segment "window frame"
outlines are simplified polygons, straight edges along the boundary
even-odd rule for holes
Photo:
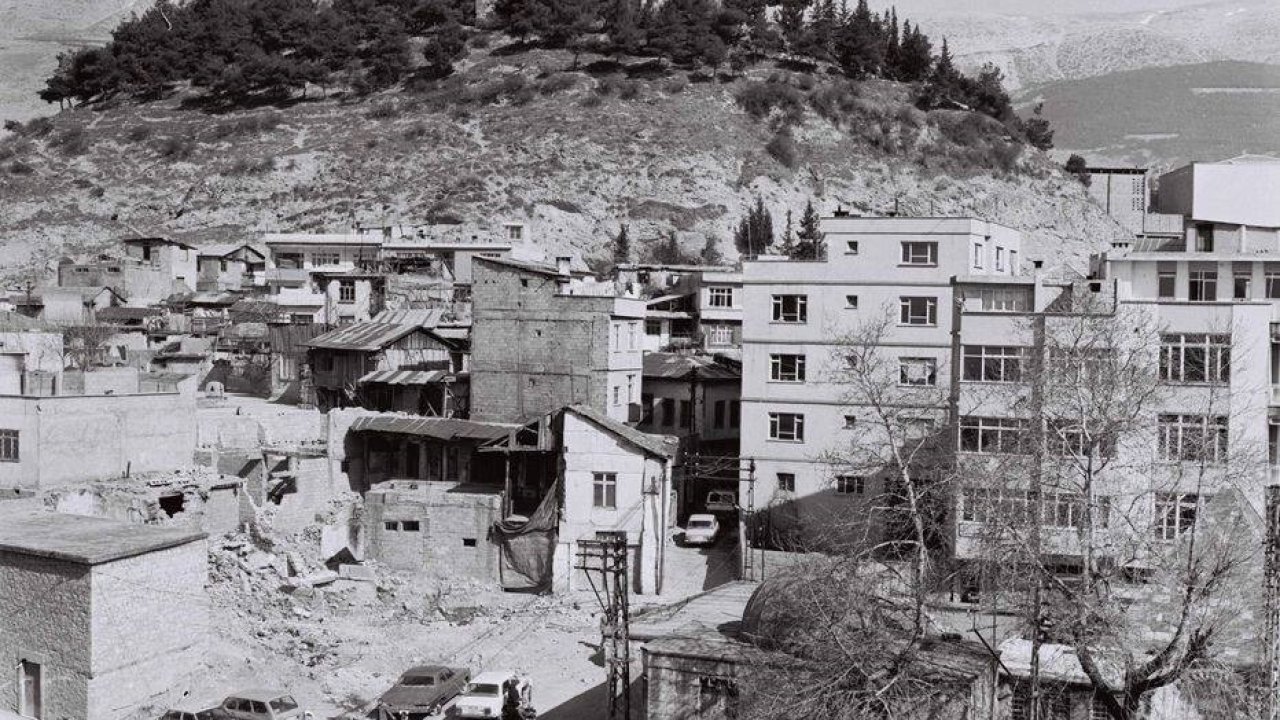
[[[978,383],[1018,383],[1023,381],[1023,363],[1026,358],[1026,349],[1016,346],[992,345],[962,345],[961,362],[961,382]]]
[[[805,417],[803,413],[781,412],[769,412],[768,416],[769,422],[769,441],[776,442],[803,443],[805,439]],[[788,427],[784,428],[784,422]]]
[[[21,462],[20,430],[14,429],[0,429],[0,462],[11,462],[16,463]]]
[[[772,322],[784,324],[807,324],[807,294],[774,294],[772,298]],[[793,306],[789,312],[787,306],[789,301]]]
[[[613,471],[593,471],[592,484],[593,493],[592,502],[592,509],[617,510],[617,473]]]
[[[779,492],[794,493],[796,485],[795,480],[795,473],[787,472],[777,472],[775,478],[777,487]]]
[[[1025,454],[1028,428],[1028,423],[1025,419],[1011,418],[997,418],[981,416],[962,416],[958,425],[959,440],[957,445],[959,453],[987,455]],[[966,442],[967,438],[973,438],[975,442],[971,443]]]
[[[1188,300],[1192,302],[1209,302],[1217,300],[1217,291],[1219,276],[1218,270],[1189,270]]]
[[[715,308],[732,308],[734,299],[733,287],[708,287],[708,306]]]
[[[1197,333],[1161,333],[1160,338],[1158,377],[1161,383],[1176,385],[1222,385],[1230,383],[1232,338],[1231,334]],[[1199,367],[1200,377],[1194,377],[1197,367],[1195,358],[1197,354],[1203,355]]]
[[[1157,453],[1160,460],[1167,463],[1200,462],[1210,465],[1218,465],[1226,463],[1229,452],[1229,425],[1227,416],[1178,413],[1160,413],[1157,418]],[[1197,441],[1196,434],[1200,436]]]
[[[909,387],[937,387],[937,373],[938,367],[937,358],[929,357],[908,356],[899,358],[899,372],[898,385]],[[926,370],[923,382],[911,382],[908,367],[917,363],[924,365]]]
[[[770,353],[770,367],[769,382],[800,384],[806,382],[806,356],[802,354],[778,353]],[[788,372],[788,362],[790,367]]]
[[[865,495],[866,476],[842,474],[835,477],[835,493],[838,495]]]
[[[938,263],[938,243],[934,241],[900,241],[900,264],[904,266],[925,267],[936,267]]]
[[[1175,541],[1183,534],[1194,529],[1202,502],[1199,493],[1160,492],[1155,494],[1153,501],[1153,533],[1157,540]]]
[[[928,327],[937,327],[938,298],[931,296],[899,296],[900,305],[899,326]],[[916,315],[913,306],[917,301],[923,301],[925,304],[923,317]],[[922,317],[926,322],[915,322]]]
[[[354,304],[356,301],[356,285],[355,280],[343,279],[338,280],[338,302],[344,304]]]

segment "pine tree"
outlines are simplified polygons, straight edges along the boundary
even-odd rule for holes
[[[629,225],[623,224],[613,243],[613,260],[616,265],[630,262],[631,252],[631,245],[629,237]]]
[[[820,224],[820,219],[810,199],[806,204],[800,223],[800,229],[797,236],[797,253],[796,257],[808,259],[815,259],[821,256],[822,234]]]
[[[801,52],[805,27],[805,13],[810,4],[810,0],[782,0],[777,14],[776,21],[789,52],[796,53]]]
[[[644,34],[641,24],[641,9],[638,0],[616,0],[605,16],[605,31],[615,52],[631,54],[637,52],[642,46],[644,39]]]
[[[1022,122],[1022,129],[1028,143],[1041,150],[1048,151],[1054,147],[1053,140],[1054,132],[1048,120],[1043,117],[1043,101],[1035,106],[1032,117]]]
[[[719,239],[713,234],[708,234],[705,244],[701,252],[700,257],[702,264],[709,266],[717,266],[723,263],[723,258],[719,248]]]
[[[918,26],[914,27],[908,21],[903,24],[902,36],[898,59],[896,75],[897,79],[906,82],[918,82],[929,78],[933,63],[932,48],[929,39],[920,30]]]
[[[882,74],[885,59],[886,31],[879,18],[871,12],[866,0],[859,0],[857,7],[840,28],[836,39],[835,58],[847,76],[858,79]]]
[[[780,243],[779,249],[782,254],[791,257],[795,256],[797,246],[793,226],[792,212],[789,208],[786,213],[786,217],[784,225],[784,231]]]
[[[901,62],[901,40],[899,22],[896,12],[896,7],[891,7],[891,9],[886,28],[886,39],[884,59],[884,73],[888,78],[898,79]]]
[[[932,77],[934,81],[946,84],[951,82],[957,74],[954,66],[952,57],[950,53],[947,39],[944,36],[941,49],[934,65]]]
[[[770,212],[765,208],[762,199],[758,198],[755,206],[748,209],[747,216],[741,219],[735,233],[735,245],[742,256],[755,256],[765,253],[773,243],[773,224]]]

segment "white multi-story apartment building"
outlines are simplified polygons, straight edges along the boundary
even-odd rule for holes
[[[948,417],[956,298],[965,291],[979,304],[1028,310],[1035,282],[1022,274],[1021,234],[1013,229],[973,218],[861,217],[844,215],[824,219],[825,253],[821,260],[801,261],[768,257],[743,264],[743,368],[741,448],[754,472],[745,472],[739,503],[758,510],[768,509],[777,523],[817,527],[859,512],[858,507],[873,493],[875,478],[846,475],[828,456],[846,449],[859,422],[866,422],[868,409],[842,379],[854,335],[871,326],[881,327],[876,339],[879,353],[898,366],[899,391],[895,402],[915,406],[921,426],[942,426]]]

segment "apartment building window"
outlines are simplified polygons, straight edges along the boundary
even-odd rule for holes
[[[1192,270],[1190,273],[1189,296],[1190,301],[1212,301],[1217,299],[1217,270]]]
[[[506,226],[508,239],[514,241],[521,241],[523,238],[523,225],[517,224],[510,224]]]
[[[794,493],[795,491],[795,475],[792,473],[777,473],[777,486],[779,491],[783,492]]]
[[[1158,493],[1155,498],[1154,528],[1155,538],[1162,540],[1175,540],[1182,534],[1193,528],[1196,520],[1199,502],[1199,495],[1187,493]]]
[[[1009,250],[1009,270],[1011,274],[1018,274],[1018,252],[1015,250]]]
[[[621,323],[615,323],[612,324],[612,347],[614,351],[619,351],[622,349],[621,330]]]
[[[785,323],[807,323],[807,296],[803,295],[772,295],[773,321]]]
[[[733,288],[713,287],[709,289],[709,306],[720,308],[729,308],[733,306]]]
[[[713,427],[716,429],[724,429],[726,423],[727,403],[723,400],[717,400],[714,405],[714,418]]]
[[[692,402],[685,400],[680,400],[680,428],[687,428],[691,427],[692,415]]]
[[[983,243],[974,243],[972,248],[973,262],[973,269],[983,269]]]
[[[769,436],[772,440],[792,442],[804,442],[804,415],[795,413],[769,413]]]
[[[976,382],[1018,382],[1022,379],[1021,372],[1024,353],[1022,348],[1007,346],[982,346],[964,345],[962,355],[962,380]]]
[[[638,322],[628,322],[628,348],[635,351],[638,347]]]
[[[356,298],[355,280],[339,280],[339,302],[344,303],[354,303]]]
[[[1060,457],[1089,457],[1110,458],[1114,456],[1116,438],[1112,435],[1095,435],[1086,431],[1079,423],[1062,419],[1049,419],[1046,424],[1046,441],[1048,452]]]
[[[1031,524],[1037,515],[1031,511],[1035,508],[1030,491],[1004,488],[970,488],[963,488],[960,494],[960,517],[962,521],[986,524],[995,523],[1014,525]],[[1081,528],[1085,524],[1087,505],[1085,496],[1074,493],[1042,492],[1039,517],[1040,526],[1054,528]],[[1105,527],[1109,526],[1110,496],[1094,496],[1093,521],[1095,527]]]
[[[851,309],[858,309],[858,295],[851,295],[845,295],[846,303],[846,308]]]
[[[991,312],[1025,312],[1031,309],[1031,289],[1013,287],[1009,288],[993,287],[982,287],[975,289],[969,289],[964,292],[966,300],[977,296],[982,311]]]
[[[865,493],[865,484],[866,478],[862,476],[846,475],[842,475],[835,478],[835,490],[836,494],[845,495],[861,495]]]
[[[645,321],[645,331],[646,335],[653,336],[661,335],[662,329],[662,321],[657,319],[650,319]]]
[[[19,430],[4,429],[0,431],[0,461],[7,462],[18,462],[20,459],[19,442]]]
[[[997,246],[995,249],[995,260],[996,270],[1000,272],[1004,271],[1004,248]]]
[[[225,273],[228,269],[228,261],[222,258],[219,262],[219,271]]]
[[[855,240],[849,240],[846,244],[846,254],[851,254],[856,255],[859,251],[859,241]]]
[[[708,336],[710,345],[717,346],[727,346],[733,344],[733,330],[732,326],[726,325],[712,325],[709,329]]]
[[[1231,335],[1207,334],[1162,334],[1159,362],[1159,376],[1162,381],[1172,383],[1227,383],[1230,378]]]
[[[593,508],[616,509],[617,475],[613,472],[594,472],[593,477]]]
[[[1233,298],[1237,300],[1246,300],[1250,299],[1252,294],[1251,290],[1252,278],[1251,274],[1247,272],[1236,272],[1233,276]]]
[[[315,266],[323,266],[336,265],[340,264],[341,258],[339,253],[335,252],[316,252],[312,254],[312,264]]]
[[[901,262],[905,265],[933,266],[937,264],[938,246],[936,242],[909,242],[901,242]]]
[[[937,319],[937,299],[932,297],[900,297],[900,324],[905,325],[929,326],[936,325]]]
[[[967,452],[993,454],[1011,454],[1023,452],[1027,425],[1024,420],[1004,418],[968,417],[961,417],[960,426],[960,451]]]
[[[937,372],[937,363],[935,358],[905,357],[899,359],[899,384],[915,386],[936,386]]]
[[[615,407],[622,404],[621,396],[622,388],[618,385],[614,385],[612,389],[612,403]]]
[[[1157,294],[1159,299],[1174,299],[1176,296],[1176,271],[1158,271],[1158,283]]]
[[[738,429],[740,426],[740,417],[741,403],[737,400],[732,400],[729,405],[730,415],[729,425],[731,429]]]
[[[662,425],[665,427],[672,427],[675,423],[675,400],[672,398],[662,398],[661,402],[662,418]]]
[[[1228,448],[1228,425],[1226,416],[1212,416],[1193,414],[1160,414],[1157,423],[1158,456],[1163,460],[1173,462],[1186,461],[1220,463],[1226,461]]]
[[[636,376],[633,374],[627,376],[627,402],[634,402],[635,398],[635,380]]]
[[[1196,245],[1195,250],[1199,252],[1214,252],[1214,229],[1212,224],[1208,223],[1201,223],[1196,225],[1195,232],[1195,241]]]
[[[770,380],[777,382],[805,382],[806,360],[805,355],[773,354],[770,358]]]
[[[1265,272],[1265,290],[1267,299],[1280,299],[1280,269],[1272,269],[1268,268]]]

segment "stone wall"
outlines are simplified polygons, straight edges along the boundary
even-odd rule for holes
[[[129,716],[139,707],[152,702],[179,697],[201,665],[208,641],[209,602],[204,589],[207,579],[207,547],[203,540],[95,566],[91,571],[92,585],[91,647],[93,676],[88,689],[90,719],[113,720]]]
[[[369,556],[400,570],[424,573],[436,578],[466,578],[496,583],[498,579],[498,547],[489,540],[489,529],[501,516],[501,494],[498,490],[447,482],[397,480],[381,484],[367,493],[364,515]],[[417,523],[417,529],[406,529],[405,522]]]
[[[71,563],[0,551],[0,662],[5,670],[0,673],[0,708],[16,708],[18,703],[17,666],[23,660],[40,664],[43,676],[44,717],[82,720],[88,717],[88,680],[91,673],[91,588],[89,568]]]

